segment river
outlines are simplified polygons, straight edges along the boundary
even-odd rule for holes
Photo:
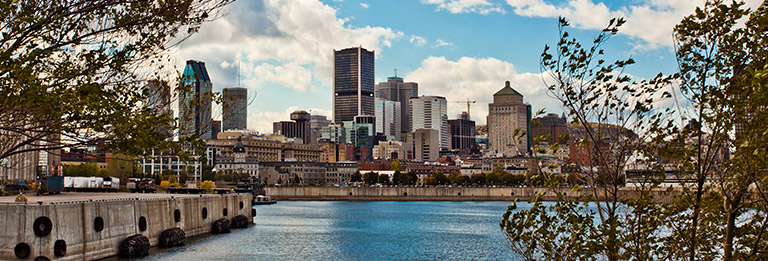
[[[145,260],[360,260],[428,260],[455,259],[508,260],[513,259],[512,253],[504,244],[505,239],[499,227],[500,218],[510,202],[328,202],[306,201],[281,201],[274,205],[257,206],[256,224],[246,229],[234,230],[229,234],[218,236],[208,236],[189,240],[186,246],[169,249],[155,249]]]

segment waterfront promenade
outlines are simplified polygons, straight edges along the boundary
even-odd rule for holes
[[[279,200],[340,201],[511,201],[518,199],[523,201],[532,199],[542,193],[544,201],[553,201],[557,199],[557,194],[551,188],[509,187],[378,187],[267,187],[266,192],[272,199]],[[570,188],[558,188],[559,192],[567,198],[572,199],[585,191],[575,192]],[[667,201],[674,193],[663,190],[655,191],[655,197],[657,201]],[[626,188],[622,190],[622,196],[629,198],[639,195],[635,188]]]

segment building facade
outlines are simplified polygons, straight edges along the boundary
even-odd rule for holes
[[[439,156],[439,148],[440,144],[439,139],[439,132],[434,129],[418,129],[407,134],[407,141],[406,145],[408,149],[405,154],[409,154],[406,158],[418,161],[435,161]]]
[[[563,145],[568,143],[567,141],[562,139],[561,135],[568,134],[568,130],[567,121],[565,117],[561,117],[554,113],[550,113],[542,117],[538,117],[533,119],[533,120],[538,122],[538,124],[532,124],[531,128],[533,137],[541,137],[543,142],[545,142],[550,145],[556,143]]]
[[[215,157],[214,164],[217,171],[222,171],[231,170],[235,172],[246,173],[253,177],[259,177],[259,162],[257,157],[248,157],[246,152],[245,147],[239,138],[232,149],[232,157],[227,157],[223,156]]]
[[[223,116],[222,121],[222,131],[235,130],[247,130],[247,109],[248,97],[246,88],[236,87],[231,88],[224,88],[222,93],[223,99],[222,112]]]
[[[210,79],[204,62],[188,60],[181,79],[181,91],[179,95],[179,118],[181,122],[179,136],[190,136],[199,135],[200,138],[207,139],[213,139],[211,124],[212,118],[212,83]]]
[[[358,170],[357,162],[351,161],[339,161],[341,162],[326,163],[325,166],[326,170],[325,175],[325,182],[328,184],[345,184],[349,182],[351,178]]]
[[[398,141],[391,140],[389,141],[379,141],[378,144],[374,146],[372,154],[374,159],[380,159],[395,160],[406,159],[406,146],[402,142]]]
[[[334,88],[333,99],[333,121],[337,123],[348,121],[353,121],[355,116],[362,115],[374,115],[374,52],[365,49],[361,47],[354,47],[341,50],[334,50],[334,67],[333,84]]]
[[[450,144],[451,149],[467,151],[472,148],[475,144],[475,136],[476,132],[475,127],[475,122],[469,119],[468,113],[463,112],[459,119],[450,120],[448,121],[450,137]]]
[[[310,143],[317,143],[321,137],[322,135],[322,128],[323,128],[327,126],[331,123],[331,121],[327,119],[327,117],[323,115],[310,115]]]
[[[387,78],[387,82],[381,82],[375,85],[375,97],[390,101],[400,102],[400,112],[401,124],[399,132],[400,132],[400,141],[405,141],[404,135],[412,130],[412,118],[409,109],[409,99],[418,97],[418,83],[412,82],[404,82],[402,78],[395,76]]]
[[[419,129],[433,129],[438,132],[439,148],[449,148],[449,136],[447,110],[447,102],[444,97],[436,96],[421,96],[416,98],[411,98],[409,102],[409,110],[411,111],[412,121],[412,131]]]
[[[295,111],[290,114],[291,121],[282,121],[273,123],[273,134],[283,135],[288,138],[298,138],[302,140],[301,144],[302,143],[307,144],[311,143],[311,135],[310,114],[305,111]]]
[[[395,140],[400,141],[402,128],[401,127],[402,122],[401,106],[400,102],[387,100],[379,98],[375,98],[375,111],[376,131],[386,136],[387,140]]]
[[[493,95],[493,103],[489,103],[489,113],[487,117],[488,133],[488,147],[491,153],[496,156],[507,156],[524,155],[529,151],[530,121],[530,106],[522,102],[524,96],[510,87],[510,82],[506,81],[505,86]]]

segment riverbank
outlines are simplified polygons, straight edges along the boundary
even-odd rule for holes
[[[544,201],[554,201],[558,199],[558,193],[565,196],[568,200],[579,196],[582,192],[575,192],[568,188],[558,188],[556,192],[548,188],[500,187],[495,188],[489,187],[266,187],[267,195],[276,200],[307,201],[512,201],[516,199],[523,201],[533,199],[542,193]],[[675,194],[664,190],[654,191],[656,200],[662,202],[668,201]],[[630,198],[636,197],[640,194],[633,188],[624,188],[621,197]]]

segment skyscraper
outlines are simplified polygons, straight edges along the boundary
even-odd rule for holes
[[[410,103],[409,110],[411,111],[412,119],[412,131],[419,129],[433,129],[438,131],[439,148],[449,148],[449,137],[447,111],[447,102],[444,97],[436,96],[421,96],[416,98],[411,98],[409,102]]]
[[[338,51],[334,50],[334,72],[333,83],[334,87],[333,104],[334,122],[339,123],[346,121],[353,121],[355,116],[362,115],[374,115],[374,52],[365,49],[361,47],[342,49]]]
[[[487,118],[488,134],[488,143],[489,149],[493,154],[509,156],[522,155],[526,154],[529,149],[530,137],[530,106],[523,103],[523,95],[510,87],[510,82],[506,81],[504,87],[493,95],[493,103],[489,103],[489,113]]]
[[[179,118],[181,123],[179,136],[186,136],[199,135],[200,138],[207,139],[215,138],[211,136],[212,94],[212,84],[210,79],[204,62],[188,60],[181,80],[181,91],[179,97]]]
[[[223,101],[222,112],[223,116],[222,121],[222,127],[223,131],[234,130],[243,130],[247,129],[247,103],[248,97],[246,88],[232,87],[232,88],[223,88]]]
[[[469,119],[469,116],[467,112],[462,112],[461,116],[457,119],[451,120],[448,121],[449,125],[451,141],[451,148],[465,151],[470,149],[475,143],[475,122]]]
[[[391,77],[388,77],[387,82],[381,82],[375,85],[375,97],[387,100],[400,102],[401,126],[399,131],[401,134],[401,141],[405,141],[404,133],[406,133],[412,130],[412,118],[409,109],[409,100],[412,98],[418,97],[418,83],[410,82],[404,82],[402,78],[395,76]]]
[[[276,134],[282,135],[289,138],[301,138],[303,144],[307,144],[311,143],[311,137],[310,114],[305,111],[295,111],[289,115],[292,121],[282,121],[273,123],[273,133]]]
[[[375,111],[376,131],[387,137],[387,140],[401,140],[401,110],[400,112],[401,106],[400,102],[387,100],[379,98],[375,98]]]

